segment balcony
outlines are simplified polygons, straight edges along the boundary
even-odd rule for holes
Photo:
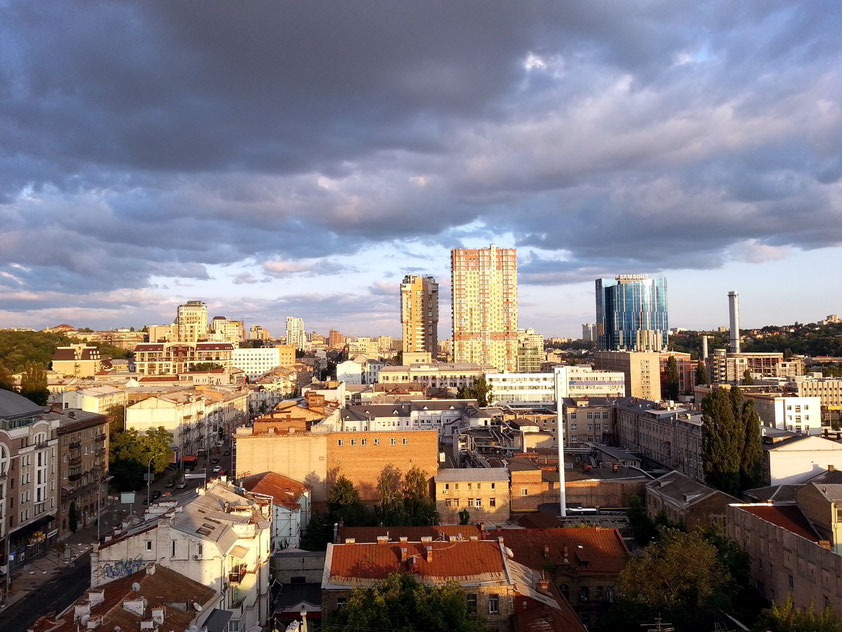
[[[95,437],[95,440],[98,442],[103,442],[106,440],[107,436],[105,433],[101,433]]]
[[[75,466],[80,466],[82,463],[82,459],[81,456],[80,456],[69,458],[68,465],[72,467]]]
[[[37,443],[36,444],[36,449],[46,449],[49,445],[48,440],[44,440]]]
[[[104,455],[106,453],[106,449],[103,447],[101,447],[97,449],[96,448],[95,455],[100,456]]]
[[[228,580],[230,584],[239,584],[244,578],[247,572],[247,564],[239,564],[241,565],[234,566],[231,571],[228,575]]]
[[[68,476],[68,480],[71,482],[75,482],[80,480],[83,476],[83,474],[81,473],[75,473],[77,474],[72,474]]]
[[[80,441],[74,441],[76,442],[71,442],[69,445],[69,449],[73,450],[77,449],[81,449],[81,445],[82,445]]]

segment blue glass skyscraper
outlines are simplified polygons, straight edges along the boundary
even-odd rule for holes
[[[648,278],[644,275],[621,275],[613,279],[596,279],[596,289],[597,344],[599,350],[651,351],[667,350],[668,338],[667,290],[665,277]]]

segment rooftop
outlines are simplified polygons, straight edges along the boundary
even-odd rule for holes
[[[578,569],[580,573],[608,573],[615,574],[621,571],[629,554],[621,536],[617,529],[587,528],[511,529],[496,529],[487,531],[489,537],[502,537],[506,547],[512,550],[515,560],[533,569],[542,570],[549,563],[559,566],[567,566]]]
[[[451,540],[467,540],[472,537],[480,537],[480,529],[474,525],[440,525],[442,526],[388,527],[340,527],[337,540],[341,543],[350,538],[354,539],[358,543],[376,543],[378,536],[387,536],[391,542],[396,542],[402,537],[406,537],[408,541],[419,542],[422,537],[430,537],[434,540],[444,541]]]
[[[298,481],[274,472],[264,472],[243,478],[241,484],[247,491],[272,497],[275,504],[292,509],[298,509],[301,496],[307,492],[307,487]]]
[[[740,508],[764,520],[814,542],[818,542],[820,539],[815,532],[809,522],[798,507],[794,505],[739,505]]]
[[[0,419],[11,419],[34,416],[43,413],[46,409],[33,403],[28,399],[17,393],[11,391],[0,389]]]
[[[502,467],[500,468],[457,468],[439,469],[434,478],[436,482],[486,481],[503,481],[508,482],[509,478],[508,468]]]
[[[738,500],[705,485],[677,471],[672,471],[652,481],[646,483],[646,487],[651,491],[670,500],[674,503],[686,508],[717,493],[721,493],[733,502],[738,502]]]

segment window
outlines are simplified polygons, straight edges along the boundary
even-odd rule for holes
[[[200,544],[198,546],[198,555],[201,556],[202,556],[203,552],[203,546],[204,545]]]
[[[492,507],[496,507],[496,498],[490,498],[489,501],[489,506]]]
[[[788,575],[788,582],[789,590],[794,590],[794,580],[792,575]]]
[[[579,598],[581,602],[585,602],[589,601],[589,587],[587,586],[581,586],[580,589],[580,594]]]
[[[153,550],[152,549],[152,542],[147,540],[148,541],[145,541],[146,550],[149,551]]]
[[[396,438],[390,438],[390,445],[396,445]]]
[[[476,498],[475,501],[475,507],[480,508],[482,507],[482,499],[480,498]]]
[[[495,490],[496,488],[496,483],[492,482],[490,485],[491,490]]]
[[[374,445],[380,445],[380,439],[378,438],[374,438],[373,443],[374,441]]]
[[[488,605],[488,614],[499,614],[499,596],[494,594],[489,596]]]
[[[468,490],[472,490],[472,483],[470,482],[468,482],[467,485]]]
[[[472,498],[468,498],[467,501],[467,506],[470,507],[474,507],[474,499]]]
[[[528,495],[528,488],[521,488],[521,496],[523,497]]]
[[[452,505],[452,500],[451,498],[447,498],[446,500],[445,498],[445,506],[447,507],[451,507]]]
[[[176,556],[176,540],[172,540],[171,543],[171,556],[174,557]]]
[[[473,615],[477,614],[477,594],[473,593],[466,596],[467,600],[467,613]]]
[[[596,588],[595,595],[595,599],[598,601],[602,601],[604,598],[604,586],[598,585]]]
[[[347,598],[341,597],[337,599],[337,608],[341,608],[347,604]]]
[[[481,488],[481,483],[478,482],[477,485],[477,490],[479,491]]]
[[[404,445],[408,445],[408,438],[403,438],[402,440],[402,444]]]
[[[344,440],[342,439],[338,439],[337,444],[339,446],[343,446],[344,444]]]
[[[356,446],[357,442],[356,439],[351,439],[350,441],[350,445],[352,446]]]
[[[361,440],[360,438],[360,444],[361,446],[365,446],[367,444],[367,440],[366,438],[362,438]]]

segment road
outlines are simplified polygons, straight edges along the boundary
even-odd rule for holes
[[[3,632],[23,632],[39,617],[50,612],[58,614],[86,592],[90,584],[90,553],[86,553],[75,561],[74,566],[66,568],[59,574],[36,590],[4,611],[0,615]]]

